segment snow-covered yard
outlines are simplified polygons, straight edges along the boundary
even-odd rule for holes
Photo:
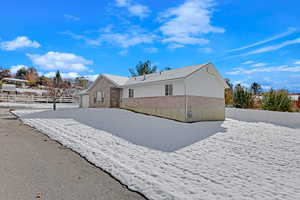
[[[247,122],[228,118],[223,122],[202,122],[189,124],[138,114],[123,110],[111,109],[68,109],[55,112],[51,111],[32,113],[20,111],[14,111],[26,123],[76,151],[93,163],[110,173],[130,188],[140,192],[150,199],[184,199],[188,200],[209,199],[280,199],[289,200],[300,199],[300,133],[298,129],[261,122]]]
[[[300,129],[300,113],[294,112],[286,112],[266,111],[262,110],[242,109],[230,108],[226,108],[226,117],[243,121],[252,122],[265,122],[287,127]]]

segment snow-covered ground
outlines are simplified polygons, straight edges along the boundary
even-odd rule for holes
[[[274,124],[288,127],[292,128],[296,128],[300,129],[300,113],[294,112],[282,112],[268,111],[260,110],[242,109],[230,108],[226,108],[226,117],[243,121],[252,122],[265,122]]]
[[[108,132],[94,128],[71,118],[72,116],[62,115],[74,109],[69,109],[64,112],[57,112],[61,117],[48,111],[30,114],[19,111],[14,111],[27,124],[37,129],[79,153],[93,163],[110,173],[130,188],[140,192],[150,199],[184,199],[188,200],[213,199],[235,199],[239,200],[248,199],[260,199],[269,200],[278,199],[291,200],[300,199],[300,130],[261,122],[247,122],[229,119],[219,124],[199,122],[187,125],[199,127],[204,123],[205,129],[199,129],[198,135],[208,134],[204,132],[212,128],[211,134],[198,138],[189,144],[184,141],[182,147],[178,146],[174,151],[163,151],[147,146],[134,144]],[[147,116],[135,124],[125,123],[124,126],[144,126],[144,130],[152,129],[153,124],[163,119]],[[120,116],[137,119],[138,114],[119,110]],[[77,115],[81,113],[83,117],[90,118],[95,117],[86,115],[92,111],[88,109],[76,109]],[[188,137],[192,129],[180,129],[182,135]],[[170,123],[163,120],[164,123],[170,124],[176,128],[186,125],[183,123]],[[116,115],[116,119],[111,119],[117,125],[120,119]],[[166,131],[165,127],[157,134],[164,135]],[[107,117],[107,110],[98,109]],[[101,124],[104,119],[100,117],[97,122]],[[125,134],[130,134],[129,132],[121,132]],[[152,132],[156,138],[157,133]],[[176,137],[179,132],[174,132]],[[141,132],[131,134],[142,134]]]
[[[5,102],[0,102],[0,108],[18,108],[35,109],[51,109],[53,108],[53,104],[51,103],[23,103]],[[78,104],[68,103],[58,103],[56,104],[57,108],[78,108]]]
[[[24,118],[50,118],[55,119],[60,118],[69,119],[73,119],[83,124],[87,125],[96,129],[103,130],[131,142],[131,143],[147,147],[153,149],[167,152],[171,152],[190,145],[216,133],[225,131],[225,129],[221,126],[223,122],[218,121],[216,122],[206,122],[189,124],[151,116],[142,114],[134,113],[130,111],[117,109],[108,109],[91,108],[87,109],[69,109],[66,111],[63,109],[56,111],[49,110],[49,111],[28,115]]]

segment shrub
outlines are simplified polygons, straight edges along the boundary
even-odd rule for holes
[[[268,92],[263,94],[262,101],[262,107],[264,110],[279,111],[290,111],[291,109],[292,102],[288,95],[288,92],[284,90],[280,90],[276,91],[272,89]]]
[[[226,88],[225,91],[225,104],[228,105],[232,105],[233,103],[233,94],[231,89],[230,88]]]
[[[249,108],[253,107],[254,101],[252,93],[246,88],[245,88],[239,84],[235,86],[234,90],[233,99],[233,103],[234,107],[239,108]]]
[[[296,103],[297,107],[300,108],[300,96],[298,96],[298,99]]]

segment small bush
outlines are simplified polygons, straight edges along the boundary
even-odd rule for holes
[[[233,93],[231,89],[230,88],[226,88],[225,91],[225,104],[228,105],[232,105],[233,103]]]
[[[233,99],[233,103],[234,107],[239,108],[249,108],[253,107],[254,101],[252,93],[246,88],[245,88],[239,84],[235,86],[234,90]]]
[[[288,95],[288,92],[284,90],[280,90],[276,91],[272,89],[268,92],[263,94],[262,101],[262,109],[266,110],[277,111],[291,111],[291,108],[292,102]]]

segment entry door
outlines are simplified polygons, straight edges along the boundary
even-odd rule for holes
[[[118,88],[111,88],[110,91],[110,107],[116,108],[120,107],[120,89]]]

